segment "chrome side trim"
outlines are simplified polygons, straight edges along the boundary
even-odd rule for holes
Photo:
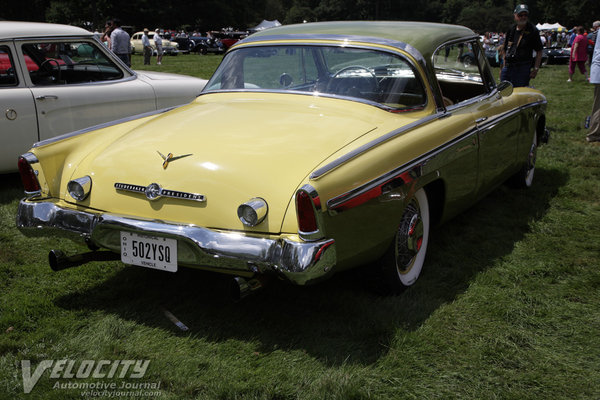
[[[386,173],[366,183],[347,192],[332,198],[327,201],[327,205],[328,209],[334,209],[358,196],[407,172],[413,172],[413,178],[419,178],[422,174],[422,168],[429,160],[453,145],[477,133],[479,129],[473,128],[441,146],[427,153]]]
[[[409,130],[414,129],[438,119],[444,118],[449,116],[449,114],[444,114],[438,113],[426,117],[390,132],[374,140],[359,147],[318,169],[312,172],[309,178],[311,180],[316,180],[335,169],[341,165],[379,145],[404,133]]]
[[[36,155],[30,152],[28,152],[21,155],[29,164],[34,164],[39,162],[39,161]]]
[[[24,199],[19,204],[16,221],[18,229],[27,236],[60,236],[72,239],[86,239],[96,245],[118,253],[120,249],[120,231],[127,231],[145,235],[175,238],[178,243],[178,262],[182,265],[208,268],[226,271],[262,272],[269,271],[275,272],[295,284],[304,285],[320,280],[332,272],[337,260],[335,242],[332,238],[311,242],[297,241],[284,237],[275,238],[247,236],[241,233],[226,231],[217,231],[193,225],[155,220],[146,220],[133,217],[89,212],[60,207],[50,200],[38,201],[28,201]]]
[[[415,177],[420,176],[422,172],[421,167],[427,163],[432,158],[459,142],[475,134],[480,131],[491,129],[502,120],[510,117],[526,109],[547,104],[547,100],[542,100],[524,105],[500,115],[490,120],[486,120],[484,124],[478,125],[455,138],[428,152],[362,185],[327,200],[327,208],[331,210],[371,190],[404,173],[411,171],[418,171]],[[340,156],[340,158],[324,167],[325,168],[338,161],[345,158]],[[343,160],[336,167],[348,160]],[[312,174],[319,172],[319,169]],[[388,135],[392,133],[397,131],[392,131]]]
[[[66,139],[80,135],[88,132],[105,128],[119,124],[147,117],[158,114],[164,113],[176,108],[183,106],[182,104],[178,106],[174,106],[157,110],[153,110],[148,112],[135,115],[107,122],[72,132],[64,134],[40,141],[33,144],[32,148],[36,148],[60,141]]]

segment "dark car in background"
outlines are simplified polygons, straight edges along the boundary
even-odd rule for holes
[[[491,67],[499,67],[501,62],[500,52],[500,48],[495,46],[491,46],[484,50],[486,58]],[[469,51],[459,56],[459,61],[466,67],[468,67],[476,64],[475,56],[473,52],[469,48]]]
[[[190,36],[191,46],[190,52],[201,54],[206,54],[210,53],[215,54],[223,54],[226,52],[226,48],[223,44],[220,39],[212,37],[202,36]]]
[[[557,46],[553,47],[543,48],[542,65],[555,64],[568,64],[571,54],[571,48],[567,47],[560,47]]]
[[[171,37],[171,41],[176,42],[178,45],[179,52],[183,54],[187,54],[192,52],[194,46],[194,42],[189,36],[185,35],[186,36],[175,36]]]

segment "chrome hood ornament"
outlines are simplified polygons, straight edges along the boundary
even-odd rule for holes
[[[178,156],[174,156],[173,153],[168,153],[167,156],[163,155],[160,151],[156,151],[161,157],[164,161],[163,162],[163,169],[166,169],[169,163],[169,162],[177,160],[186,157],[193,155],[191,154],[186,154]]]

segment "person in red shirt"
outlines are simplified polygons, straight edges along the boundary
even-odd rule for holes
[[[577,36],[576,36],[571,49],[571,56],[569,64],[569,77],[568,82],[572,82],[572,78],[575,71],[575,66],[577,66],[582,74],[586,76],[587,81],[587,71],[585,65],[586,60],[587,62],[587,35],[586,35],[583,27],[579,25],[576,29]]]

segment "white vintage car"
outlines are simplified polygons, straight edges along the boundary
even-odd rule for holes
[[[40,23],[0,21],[0,144],[0,174],[17,170],[16,158],[34,143],[63,134],[135,115],[188,103],[198,95],[206,84],[206,80],[180,75],[151,72],[138,72],[130,70],[89,32],[83,29],[71,26]]]
[[[142,40],[143,32],[141,31],[133,34],[130,41],[131,45],[132,54],[139,53],[143,53],[143,47]],[[161,36],[163,43],[163,48],[164,54],[169,55],[177,55],[179,52],[179,43],[171,41],[166,39]],[[155,32],[149,32],[148,35],[151,46],[153,50],[153,54],[156,55],[156,47],[154,39]]]

